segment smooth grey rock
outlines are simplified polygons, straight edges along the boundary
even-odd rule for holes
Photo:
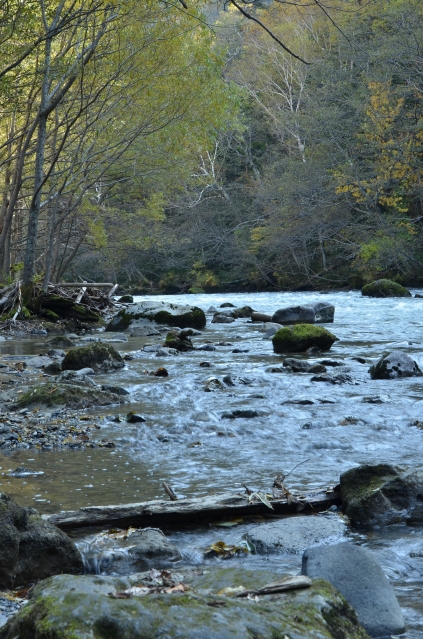
[[[182,559],[181,554],[175,545],[171,544],[161,531],[149,528],[140,530],[131,535],[129,539],[130,544],[134,546],[129,549],[129,553],[136,564],[145,564],[161,562],[173,562]]]
[[[291,368],[295,372],[308,372],[312,365],[311,363],[306,360],[302,360],[294,358],[286,358],[283,363],[283,366]]]
[[[175,356],[179,354],[179,351],[173,348],[169,348],[159,347],[156,353],[156,357],[160,357]]]
[[[227,324],[232,323],[236,320],[234,319],[236,318],[225,315],[222,313],[214,315],[214,316],[212,320],[212,323],[222,323]]]
[[[315,313],[312,306],[300,305],[298,306],[293,306],[277,310],[272,317],[272,322],[284,325],[288,325],[300,323],[315,323]]]
[[[392,352],[384,356],[375,364],[368,369],[372,379],[393,379],[403,377],[407,377],[422,376],[423,374],[415,361],[407,354],[401,351],[392,351]]]
[[[162,347],[158,344],[156,345],[146,345],[143,347],[143,351],[146,352],[157,352]]]
[[[349,470],[342,474],[340,479],[341,491],[345,514],[354,522],[374,526],[387,525],[399,523],[418,524],[423,524],[423,467],[403,468],[386,464],[376,464],[372,465],[363,465]]]
[[[318,515],[316,516],[302,516],[283,519],[257,526],[248,531],[245,536],[254,546],[257,554],[278,553],[299,553],[310,547],[325,544],[337,543],[346,536],[346,526],[343,520],[337,515]]]
[[[211,306],[207,309],[206,314],[214,314],[218,312],[218,311],[215,306]]]
[[[282,325],[272,322],[266,322],[262,324],[262,325],[259,329],[260,331],[265,333],[264,337],[265,339],[271,337],[281,328],[282,328]]]
[[[254,322],[258,322],[271,323],[272,321],[272,315],[258,312],[253,312],[251,315],[251,321]]]
[[[112,385],[101,385],[101,390],[116,394],[117,395],[123,396],[125,395],[129,395],[129,392],[125,389],[124,388]]]
[[[158,330],[151,326],[134,326],[133,328],[132,326],[130,333],[130,337],[150,336],[159,335],[161,334]]]
[[[98,385],[87,375],[78,371],[66,370],[61,372],[57,378],[57,382],[64,382],[77,385],[86,386],[97,387]]]
[[[212,344],[205,344],[195,348],[197,349],[195,350],[202,351],[215,351],[217,347]]]
[[[375,556],[368,550],[350,543],[342,543],[334,545],[307,549],[303,556],[302,567],[302,573],[312,578],[323,578],[330,582],[345,598],[355,610],[361,624],[372,637],[382,637],[400,634],[405,631],[404,622],[400,607],[390,584]]]
[[[53,361],[50,357],[44,356],[34,356],[36,357],[31,357],[25,360],[28,367],[41,368],[45,366],[47,366],[53,362]]]
[[[309,305],[313,308],[315,315],[315,323],[332,323],[334,320],[335,306],[329,303],[325,302],[316,302]]]

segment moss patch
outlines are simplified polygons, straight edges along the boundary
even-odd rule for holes
[[[411,293],[404,287],[399,284],[388,279],[380,279],[365,285],[362,289],[362,295],[366,296],[382,298],[391,297],[411,297]]]
[[[91,368],[96,371],[100,370],[105,371],[124,367],[124,361],[120,355],[112,345],[98,342],[94,342],[84,347],[73,348],[68,352],[62,362],[62,370],[79,370],[83,368]]]
[[[273,348],[275,353],[299,352],[304,352],[309,348],[314,346],[323,351],[329,350],[337,338],[333,333],[322,327],[308,324],[296,324],[298,325],[284,327],[278,330],[272,338]]]
[[[116,394],[91,387],[86,387],[70,384],[58,383],[60,384],[46,383],[32,388],[20,395],[15,407],[20,408],[43,405],[48,407],[57,406],[64,406],[74,409],[82,409],[91,407],[121,403],[122,399]]]

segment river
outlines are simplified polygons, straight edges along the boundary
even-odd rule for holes
[[[273,353],[271,339],[264,339],[258,326],[242,318],[231,324],[210,324],[211,314],[202,335],[193,338],[193,344],[227,342],[227,346],[217,346],[215,351],[196,351],[162,359],[142,350],[144,345],[162,343],[163,337],[136,337],[116,346],[120,352],[132,353],[134,359],[118,372],[96,376],[96,381],[122,386],[130,392],[131,410],[143,414],[147,422],[140,424],[113,421],[130,409],[126,405],[80,412],[91,417],[103,438],[115,441],[115,448],[44,451],[32,448],[0,453],[0,489],[14,496],[21,505],[33,505],[44,514],[94,504],[127,503],[165,497],[161,484],[165,480],[180,497],[238,488],[245,484],[254,489],[269,489],[277,472],[285,473],[303,461],[286,482],[289,488],[303,491],[337,484],[340,473],[358,464],[372,461],[421,466],[423,433],[423,378],[371,381],[368,366],[395,347],[411,355],[423,369],[423,298],[381,299],[363,298],[358,291],[322,294],[312,293],[269,293],[160,296],[163,301],[194,304],[204,309],[227,302],[271,314],[279,308],[314,301],[327,301],[336,305],[335,322],[327,327],[339,338],[329,352],[310,360],[334,359],[344,364],[335,371],[349,374],[353,382],[339,385],[311,382],[311,374],[269,372],[283,360]],[[407,625],[407,639],[423,637],[423,559],[412,555],[423,551],[422,529],[394,526],[371,531],[352,531],[351,538],[374,551],[395,588]],[[170,538],[182,549],[186,562],[201,562],[201,550],[218,539],[236,543],[250,524],[240,525],[234,528],[195,528],[182,532],[169,531]],[[274,568],[279,572],[297,573],[301,564],[300,555],[266,557],[253,555],[232,561]],[[0,342],[1,355],[28,355],[41,352],[43,339],[36,337]],[[204,391],[208,378],[230,375],[235,385],[209,393]],[[260,413],[255,419],[221,419],[222,412],[239,408],[252,408]],[[18,466],[28,466],[45,474],[14,479],[6,473]],[[170,374],[167,378],[153,377],[145,373],[164,365]],[[297,399],[314,400],[312,406],[286,403]],[[77,538],[82,551],[91,539]],[[147,295],[134,301],[159,298]],[[206,360],[211,367],[199,367]]]

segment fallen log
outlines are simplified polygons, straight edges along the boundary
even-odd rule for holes
[[[69,530],[94,526],[127,528],[131,526],[136,527],[156,527],[164,526],[181,527],[205,521],[209,522],[229,517],[264,514],[290,515],[295,513],[326,510],[333,505],[341,505],[341,499],[339,485],[330,490],[297,496],[286,499],[269,499],[272,510],[261,501],[250,501],[247,495],[232,493],[209,494],[203,497],[186,498],[175,501],[167,501],[157,500],[123,505],[91,506],[74,511],[69,511],[43,517],[63,530]]]

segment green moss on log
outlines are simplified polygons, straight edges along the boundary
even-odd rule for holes
[[[399,284],[388,279],[380,279],[365,285],[362,289],[362,295],[365,296],[381,298],[392,297],[411,297],[411,293],[406,288]]]
[[[316,347],[323,351],[327,351],[337,339],[335,335],[323,327],[307,324],[296,324],[298,325],[284,327],[278,330],[272,338],[274,353],[303,352],[311,347]]]

